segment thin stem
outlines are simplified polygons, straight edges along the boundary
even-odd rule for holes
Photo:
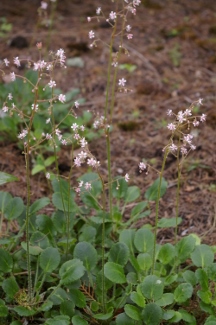
[[[180,155],[180,150],[178,145],[177,160],[177,165],[178,175],[177,182],[176,199],[176,207],[175,211],[176,213],[176,217],[175,234],[175,244],[177,243],[177,239],[178,223],[179,206],[180,190],[181,173],[181,167],[179,153]]]
[[[159,210],[159,203],[161,195],[161,187],[163,175],[164,170],[166,161],[169,151],[167,148],[165,151],[164,158],[162,163],[162,167],[160,172],[159,179],[158,189],[156,203],[155,214],[156,212],[155,219],[154,236],[154,241],[152,261],[152,275],[154,272],[155,264],[156,246],[157,232],[158,228]]]

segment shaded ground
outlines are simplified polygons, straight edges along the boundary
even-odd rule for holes
[[[216,2],[212,0],[178,0],[144,0],[138,8],[136,17],[128,20],[133,27],[133,39],[124,43],[131,56],[123,56],[121,63],[129,63],[137,66],[135,72],[120,71],[120,77],[125,77],[129,88],[134,90],[127,95],[119,94],[116,99],[112,137],[113,175],[130,173],[130,183],[138,185],[143,193],[157,176],[155,173],[139,175],[138,168],[139,162],[144,159],[153,164],[154,168],[160,168],[163,156],[162,149],[167,143],[170,134],[166,128],[168,108],[176,112],[187,108],[195,100],[203,98],[202,112],[208,115],[207,122],[200,127],[196,140],[197,150],[191,153],[183,169],[180,209],[179,215],[184,219],[179,229],[179,236],[192,232],[199,234],[205,243],[216,244],[216,179],[215,170],[216,156],[215,152],[216,144],[216,24]],[[84,68],[68,67],[64,74],[58,72],[55,78],[59,88],[66,92],[69,88],[80,87],[82,97],[87,100],[83,108],[95,112],[103,112],[104,98],[106,83],[105,78],[109,51],[101,44],[94,50],[88,50],[88,33],[92,28],[102,40],[108,42],[111,30],[104,23],[93,21],[87,24],[86,17],[95,15],[95,8],[101,5],[104,12],[109,13],[113,9],[111,1],[107,0],[105,4],[92,0],[78,1],[66,0],[58,1],[53,27],[50,31],[46,28],[39,26],[37,10],[41,1],[13,0],[0,2],[0,15],[13,25],[13,30],[0,43],[0,59],[8,58],[11,62],[16,55],[21,58],[28,57],[35,59],[37,54],[35,47],[36,42],[41,41],[53,50],[64,48],[68,58],[81,57],[85,64]],[[20,182],[8,184],[0,189],[10,191],[13,195],[25,197],[25,170],[24,159],[16,144],[10,144],[6,141],[0,144],[0,170],[19,176]],[[161,217],[175,217],[176,163],[170,156],[165,169],[165,177],[169,183],[169,189],[161,201]],[[47,195],[47,186],[43,175],[36,175],[32,181],[32,199]],[[103,172],[105,164],[104,137],[92,142],[90,146],[93,153],[102,164]],[[60,162],[66,171],[69,166],[68,152],[65,148],[60,155]],[[19,44],[12,42],[16,36],[22,36],[28,41],[28,47],[20,49]],[[172,230],[163,231],[159,235],[160,240],[169,241],[173,236]],[[153,220],[153,213],[148,221]]]

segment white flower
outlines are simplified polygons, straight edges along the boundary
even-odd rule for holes
[[[122,78],[123,79],[119,79],[118,85],[124,87],[126,83],[126,79]]]
[[[58,98],[61,103],[64,103],[66,100],[66,96],[62,94],[61,93],[58,97]]]
[[[115,20],[117,17],[116,12],[111,11],[109,15],[109,16],[111,20]]]
[[[49,83],[48,84],[49,87],[51,88],[56,87],[56,82],[55,81],[51,79]]]
[[[74,104],[77,109],[78,109],[80,105],[78,101],[75,101]]]
[[[89,33],[89,38],[92,39],[95,37],[95,33],[91,30]]]
[[[128,173],[126,173],[124,179],[125,177],[125,181],[128,182],[130,178]]]

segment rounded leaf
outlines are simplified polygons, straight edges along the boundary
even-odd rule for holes
[[[154,244],[154,236],[152,232],[148,229],[146,228],[142,228],[137,231],[136,231],[134,239],[134,244],[138,251],[143,253],[152,251]]]
[[[19,217],[22,213],[24,209],[24,205],[23,200],[19,197],[14,197],[16,198],[12,198],[5,208],[4,214],[6,219],[11,220],[13,220]]]
[[[164,285],[160,278],[155,275],[147,275],[144,280],[141,284],[140,287],[141,287],[141,291],[144,296],[145,297],[149,299],[156,300],[160,299],[162,297],[164,288]]]
[[[129,187],[128,187],[125,199],[126,204],[127,203],[129,203],[134,201],[140,197],[140,191],[139,187],[135,186],[131,186]]]
[[[150,201],[156,201],[158,197],[158,192],[160,189],[160,193],[159,198],[161,198],[165,193],[167,189],[168,184],[166,180],[163,177],[161,181],[161,186],[159,190],[159,188],[160,178],[159,178],[155,180],[153,184],[149,187],[145,193],[145,198]]]
[[[76,315],[72,317],[72,324],[75,325],[89,325],[87,324],[89,323],[80,316]]]
[[[5,304],[5,303],[1,298],[0,300],[0,317],[6,317],[8,314],[8,309]]]
[[[40,258],[40,266],[43,270],[46,273],[54,271],[58,266],[60,262],[60,256],[59,252],[57,248],[49,247],[48,247],[41,253]]]
[[[123,267],[121,265],[111,262],[107,262],[104,267],[105,278],[106,277],[107,278],[114,283],[120,283],[118,284],[124,283],[126,282],[126,278],[125,276]]]
[[[175,289],[174,294],[174,298],[176,302],[180,303],[184,302],[190,298],[192,298],[191,297],[193,293],[193,288],[191,284],[189,283],[182,283]]]
[[[147,304],[142,314],[143,318],[145,321],[145,325],[159,325],[161,321],[162,317],[162,310],[159,306],[154,303],[151,303]]]
[[[5,272],[3,273],[7,273],[11,271],[13,266],[13,260],[11,256],[8,252],[3,249],[0,248],[0,271]]]
[[[129,257],[129,249],[127,245],[123,243],[119,242],[117,243],[115,243],[111,248],[109,254],[109,261],[112,262],[119,264],[124,266],[127,262]]]
[[[6,279],[2,282],[2,287],[4,291],[9,298],[13,298],[15,294],[19,291],[19,287],[17,283],[15,278],[12,276]]]
[[[161,263],[166,265],[167,264],[176,256],[176,252],[175,248],[172,244],[168,243],[167,243],[163,245],[160,250],[158,255],[158,259]]]
[[[95,268],[98,258],[96,249],[89,243],[87,242],[81,242],[77,244],[74,249],[74,258],[76,258],[80,259],[83,263],[86,269],[89,271]]]
[[[62,265],[59,271],[59,273],[61,280],[60,282],[65,285],[73,282],[79,279],[84,275],[85,269],[82,262],[81,261],[77,259],[73,259],[66,262]]]
[[[136,320],[136,321],[141,320],[141,315],[139,310],[136,306],[128,304],[126,304],[124,308],[126,315],[130,317],[131,319]]]
[[[204,268],[212,264],[214,260],[214,254],[212,250],[208,245],[202,244],[198,246],[197,245],[195,249],[191,254],[191,258],[195,266]]]

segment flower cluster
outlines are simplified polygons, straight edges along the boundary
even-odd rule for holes
[[[77,188],[75,188],[75,190],[79,195],[80,193],[82,188],[83,188],[88,191],[92,189],[92,187],[91,183],[82,181],[80,181]]]
[[[200,123],[205,122],[206,118],[206,114],[203,114],[199,116],[193,116],[192,111],[195,105],[202,105],[202,99],[200,99],[192,103],[191,107],[189,108],[184,111],[180,111],[176,114],[171,110],[170,109],[167,111],[167,115],[172,117],[173,115],[175,118],[175,120],[167,125],[167,127],[172,133],[171,141],[168,146],[165,147],[169,149],[170,153],[171,151],[174,155],[176,153],[179,148],[182,154],[182,155],[186,156],[190,150],[194,150],[197,148],[196,147],[193,143],[193,134],[189,133],[185,133],[185,129],[189,131],[190,131],[190,127],[191,125],[195,127],[197,127]],[[180,136],[180,146],[174,143],[173,139],[174,135],[177,131]]]

